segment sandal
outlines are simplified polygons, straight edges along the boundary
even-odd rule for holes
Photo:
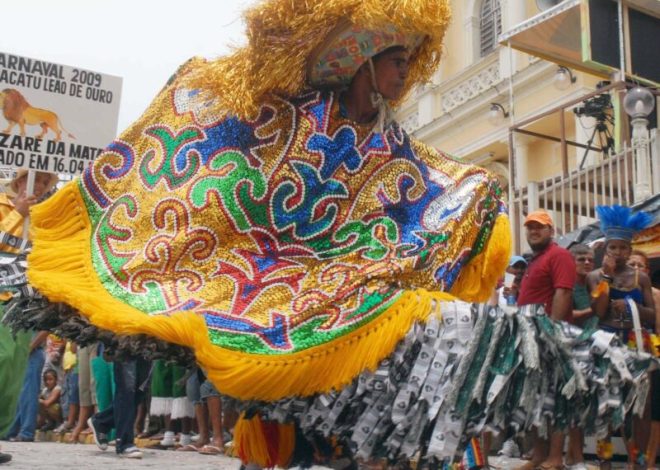
[[[188,444],[177,448],[176,451],[187,452],[198,452],[200,449],[193,444]]]
[[[65,433],[70,432],[72,431],[74,427],[73,425],[68,425],[66,422],[61,424],[59,426],[52,431],[55,433]]]
[[[214,445],[208,444],[207,444],[197,451],[201,454],[208,455],[220,455],[224,454],[224,450],[219,447]]]

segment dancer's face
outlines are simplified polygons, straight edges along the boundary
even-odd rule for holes
[[[409,55],[406,49],[402,48],[391,48],[374,57],[374,68],[378,90],[386,100],[396,100],[400,98],[404,90],[405,82],[408,75],[409,63]]]

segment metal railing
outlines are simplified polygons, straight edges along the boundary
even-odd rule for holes
[[[596,161],[586,165],[581,169],[577,167],[540,181],[528,183],[526,187],[514,188],[511,194],[509,212],[516,242],[514,249],[519,254],[522,250],[522,222],[526,214],[534,210],[543,209],[551,213],[555,222],[557,236],[568,233],[597,220],[595,209],[596,205],[606,205],[617,204],[629,206],[642,201],[635,199],[636,176],[634,154],[633,150],[627,144],[621,152],[599,157]],[[649,178],[651,186],[651,196],[660,192],[660,141],[657,129],[651,129],[648,153],[651,165],[651,174]]]

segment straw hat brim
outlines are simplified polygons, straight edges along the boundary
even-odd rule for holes
[[[19,169],[16,173],[15,177],[5,185],[5,192],[13,196],[17,195],[17,186],[20,179],[24,177],[28,174],[28,169]],[[49,178],[45,191],[46,192],[50,191],[57,183],[59,180],[58,174],[43,172],[37,172],[47,174]]]
[[[405,47],[411,53],[415,51],[425,37],[420,34],[406,34],[399,31],[392,25],[385,26],[379,30],[368,30],[347,22],[340,25],[319,48],[310,54],[308,74],[308,80],[313,87],[334,87],[348,85],[358,70],[367,60],[388,49],[397,46]]]

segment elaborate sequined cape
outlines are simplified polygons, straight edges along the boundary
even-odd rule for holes
[[[424,320],[432,312],[433,302],[450,292],[469,301],[488,297],[510,254],[509,230],[496,181],[486,170],[454,160],[412,139],[394,122],[382,134],[342,117],[335,94],[315,91],[290,99],[271,96],[253,119],[219,118],[203,92],[182,87],[179,75],[162,91],[142,118],[110,145],[84,174],[33,211],[34,250],[29,259],[29,281],[52,301],[68,303],[98,327],[123,334],[146,334],[193,348],[197,360],[221,391],[241,399],[276,399],[286,396],[312,394],[340,387],[387,356],[416,320]]]

